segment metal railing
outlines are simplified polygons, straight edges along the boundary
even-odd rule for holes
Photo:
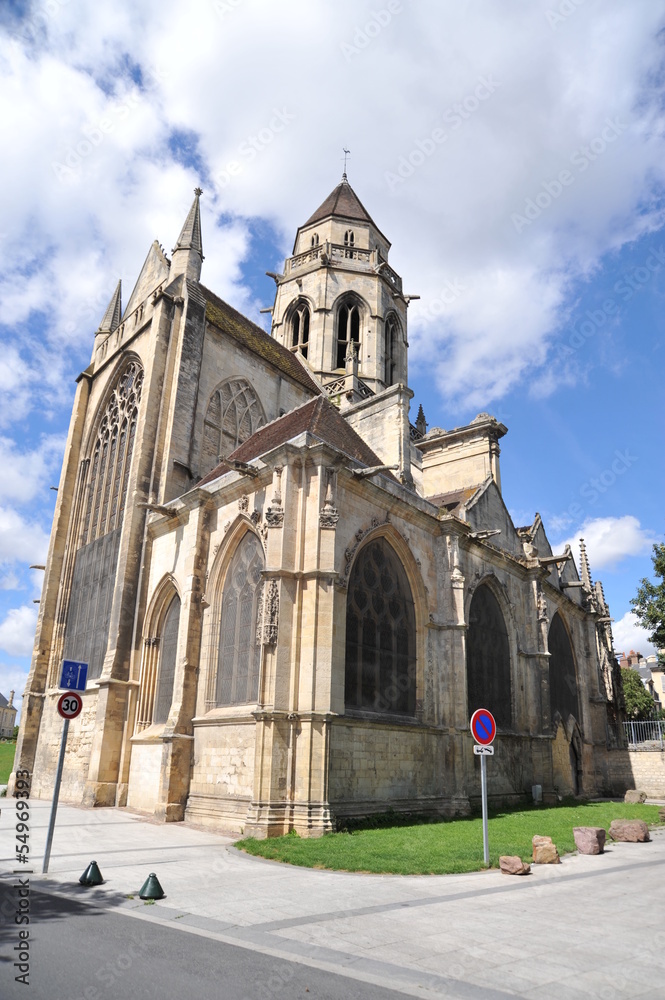
[[[626,740],[629,746],[639,747],[643,749],[663,750],[665,742],[665,720],[654,721],[631,721],[623,723]]]

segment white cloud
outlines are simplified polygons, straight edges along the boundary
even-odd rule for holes
[[[647,553],[656,540],[654,535],[647,528],[642,528],[638,519],[630,514],[619,517],[601,517],[587,520],[573,537],[566,539],[561,545],[570,544],[574,553],[578,553],[580,539],[584,538],[592,570],[607,568],[612,569],[625,558],[642,555]]]
[[[38,447],[33,450],[19,450],[13,440],[0,436],[0,466],[2,473],[0,480],[0,498],[23,502],[30,500],[39,492],[48,490],[48,481],[49,475],[56,482],[65,442],[59,435],[43,436]]]
[[[25,605],[18,608],[9,610],[5,618],[0,624],[0,648],[11,656],[26,656],[31,654],[33,648],[37,619],[37,609],[31,605]]]
[[[25,669],[17,666],[0,663],[0,691],[8,700],[10,691],[14,691],[13,705],[17,708],[16,724],[20,724],[21,709],[23,696],[29,672]]]
[[[545,364],[553,332],[564,317],[573,281],[593,275],[605,255],[661,225],[662,215],[655,195],[663,181],[661,57],[662,4],[627,5],[621,0],[589,0],[555,30],[547,19],[552,0],[537,0],[527,5],[406,3],[376,35],[363,31],[377,8],[375,1],[252,1],[200,4],[195,18],[179,0],[141,0],[131,5],[57,3],[32,45],[8,40],[0,60],[0,112],[12,153],[0,165],[3,190],[22,192],[4,208],[0,300],[4,323],[21,324],[36,307],[45,313],[47,347],[88,344],[119,274],[127,281],[125,300],[153,237],[172,247],[197,179],[204,184],[204,281],[242,309],[250,302],[238,268],[248,249],[248,217],[261,215],[276,226],[287,252],[297,224],[304,221],[338,180],[342,143],[351,146],[350,179],[375,219],[394,242],[392,262],[404,275],[407,290],[423,297],[411,307],[412,361],[432,368],[443,392],[466,408],[486,406],[529,373],[537,394],[575,380],[575,371]],[[174,135],[198,157],[200,170],[180,166]],[[530,199],[544,206],[528,225],[515,225]],[[276,109],[289,117],[281,131],[266,132]],[[452,298],[441,293],[453,279],[462,290]],[[573,179],[558,192],[556,179],[564,169]],[[230,161],[239,163],[239,172],[223,180]],[[435,128],[447,135],[439,145],[430,138]],[[31,396],[23,394],[19,407],[30,407]],[[321,87],[329,94],[321,114]],[[593,143],[592,158],[579,151]]]
[[[0,507],[0,565],[9,563],[22,562],[27,566],[34,563],[44,563],[48,548],[49,536],[38,523],[28,521],[12,508]]]
[[[640,625],[634,613],[629,611],[624,614],[622,618],[612,624],[612,629],[615,650],[619,656],[624,651],[627,655],[631,650],[641,653],[645,657],[656,652],[655,648],[649,641],[648,637],[649,633]]]

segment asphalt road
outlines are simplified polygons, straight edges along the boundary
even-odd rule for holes
[[[29,986],[14,979],[24,971],[14,967],[20,942],[19,931],[27,926],[15,924],[11,915],[17,907],[17,893],[6,883],[0,883],[0,997],[4,1000],[123,1000],[186,999],[215,1000],[403,1000],[404,994],[204,937],[102,908],[30,890]]]

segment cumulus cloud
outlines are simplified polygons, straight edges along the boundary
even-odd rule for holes
[[[647,553],[656,540],[653,532],[646,528],[642,528],[638,519],[630,514],[619,517],[602,517],[587,520],[573,537],[569,538],[561,544],[570,544],[574,552],[578,552],[580,539],[584,538],[592,570],[607,568],[612,569],[625,558],[642,555]]]
[[[624,614],[622,618],[612,623],[612,629],[615,650],[619,656],[623,651],[627,654],[632,650],[646,656],[656,653],[656,649],[649,641],[649,634],[639,623],[634,613],[629,611]]]
[[[40,524],[27,520],[14,509],[7,507],[0,507],[0,566],[20,562],[29,565],[35,563],[43,563],[47,554],[49,537]]]
[[[442,5],[435,0],[391,5],[391,16],[378,17],[374,0],[327,2],[245,0],[200,4],[196,19],[178,0],[141,0],[131,5],[56,4],[42,25],[15,19],[0,62],[0,111],[13,154],[0,164],[3,189],[23,193],[5,206],[0,302],[6,323],[21,324],[35,308],[42,311],[49,345],[87,345],[119,274],[132,283],[152,238],[173,245],[197,180],[204,185],[205,281],[241,309],[252,305],[238,268],[249,247],[251,216],[272,221],[287,253],[296,225],[305,220],[339,178],[342,143],[351,146],[350,179],[377,222],[394,242],[392,261],[421,300],[411,307],[412,362],[430,366],[447,398],[467,407],[487,406],[530,372],[535,392],[547,393],[576,375],[547,362],[555,330],[565,317],[573,284],[594,274],[606,255],[662,224],[657,192],[665,177],[662,149],[662,4],[627,5],[620,0],[588,0],[560,24],[552,24],[550,0],[521,4]],[[321,88],[327,91],[325,115],[321,113]]]
[[[57,477],[65,442],[62,437],[54,435],[44,435],[37,448],[30,450],[18,447],[14,440],[0,436],[0,467],[3,471],[0,480],[0,499],[24,502],[32,499],[38,492],[48,489],[47,478],[52,475]]]
[[[37,619],[37,609],[32,605],[24,605],[18,608],[11,609],[0,624],[0,649],[4,651],[11,656],[27,656],[31,654],[34,641]]]

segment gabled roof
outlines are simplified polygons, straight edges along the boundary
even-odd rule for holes
[[[8,701],[5,697],[5,696],[0,693],[0,708],[3,708],[8,707]]]
[[[154,240],[150,248],[123,315],[123,319],[128,317],[138,305],[164,281],[169,277],[170,264],[157,240]]]
[[[381,460],[324,396],[319,397],[261,427],[229,456],[229,461],[234,460],[249,462],[300,435],[307,432],[367,467],[379,466],[383,464]],[[196,485],[204,485],[229,471],[229,465],[225,461]]]
[[[441,508],[445,508],[450,513],[456,513],[461,507],[466,506],[483,484],[476,485],[425,498],[431,503]]]
[[[206,301],[206,320],[269,363],[273,365],[286,375],[312,393],[318,395],[322,392],[321,388],[294,354],[258,326],[243,316],[205,287],[199,284],[198,287]]]

